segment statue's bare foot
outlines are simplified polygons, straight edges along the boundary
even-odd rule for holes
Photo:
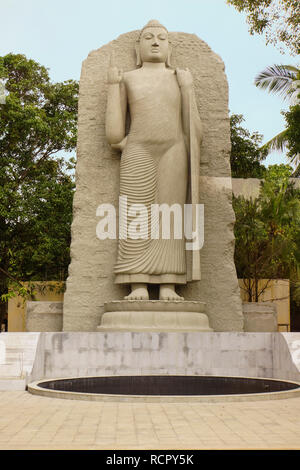
[[[125,300],[149,300],[149,295],[146,284],[133,284],[131,287],[132,291],[131,292],[128,296],[125,296]]]
[[[176,301],[182,300],[180,301],[184,300],[184,298],[178,295],[175,291],[175,286],[166,284],[167,285],[162,285],[160,286],[160,290],[159,299],[162,300]]]

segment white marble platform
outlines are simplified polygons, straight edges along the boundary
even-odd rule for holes
[[[36,350],[40,333],[0,333],[0,390],[24,390],[26,385],[27,378],[31,373],[36,356]]]

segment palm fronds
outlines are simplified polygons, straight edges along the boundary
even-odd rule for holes
[[[280,151],[282,152],[286,150],[287,142],[287,131],[285,128],[285,130],[281,132],[274,137],[261,147],[261,151],[265,149],[269,151],[267,152],[276,151]]]
[[[299,162],[299,163],[296,168],[293,174],[292,173],[292,177],[296,178],[300,178],[300,157],[298,154]]]
[[[300,68],[290,65],[275,65],[277,64],[267,67],[255,77],[254,82],[257,87],[268,91],[272,93],[277,93],[283,97],[283,99],[289,99],[293,102],[297,102],[298,96],[300,92]]]

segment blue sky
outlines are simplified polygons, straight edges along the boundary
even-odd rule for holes
[[[265,142],[284,129],[284,119],[280,111],[288,108],[288,104],[283,102],[280,97],[271,95],[256,88],[253,84],[254,76],[268,65],[276,63],[285,64],[296,64],[296,59],[288,54],[282,55],[273,45],[266,46],[263,37],[251,36],[248,31],[245,16],[226,4],[226,0],[44,0],[0,0],[1,27],[0,32],[0,54],[4,55],[10,52],[22,53],[48,67],[52,81],[60,81],[68,79],[79,79],[81,64],[90,51],[98,48],[125,32],[141,28],[147,22],[153,18],[160,20],[171,31],[182,31],[196,34],[208,44],[224,61],[229,84],[229,107],[231,112],[243,114],[245,118],[245,126],[251,131],[258,131],[263,134]],[[267,163],[286,163],[284,155],[276,153],[268,157]]]

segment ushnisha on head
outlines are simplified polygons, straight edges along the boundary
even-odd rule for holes
[[[145,62],[161,63],[165,63],[167,67],[171,67],[170,62],[171,48],[168,39],[168,32],[166,28],[156,20],[150,20],[143,28],[140,32],[139,36],[136,42],[137,66],[141,66]]]

